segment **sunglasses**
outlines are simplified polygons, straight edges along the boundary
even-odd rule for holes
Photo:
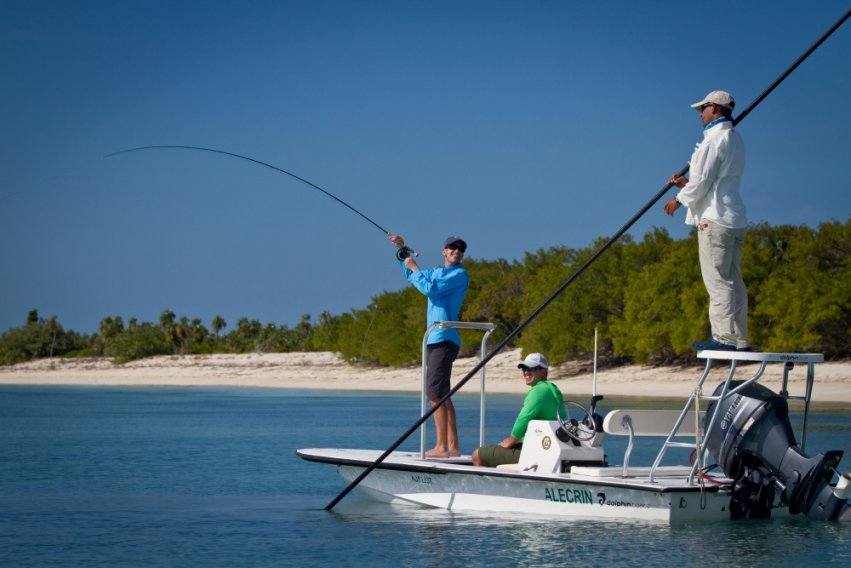
[[[454,244],[447,245],[446,249],[447,248],[451,250],[457,250],[463,253],[466,251],[466,246],[453,243]]]
[[[531,372],[539,370],[543,368],[543,367],[538,366],[532,367],[522,366],[521,368],[522,372]]]

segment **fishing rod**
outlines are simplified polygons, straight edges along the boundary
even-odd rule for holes
[[[438,401],[404,433],[324,508],[329,511],[390,455],[400,445],[489,362],[497,354],[503,349],[529,324],[559,296],[571,284],[583,273],[607,250],[640,218],[668,192],[674,184],[668,183],[660,190],[635,214],[575,272],[559,286],[559,288],[512,331],[491,351],[484,357],[442,398]],[[851,16],[850,10],[826,32],[761,95],[750,104],[733,123],[738,123],[760,103],[805,59]],[[686,164],[676,176],[684,176],[688,171],[690,165]]]
[[[293,173],[268,163],[246,156],[227,151],[205,147],[186,145],[153,145],[126,149],[108,154],[103,157],[108,158],[132,152],[147,150],[166,150],[170,149],[191,150],[210,152],[248,161],[277,171],[293,178],[321,192],[344,206],[361,217],[388,236],[392,234],[363,213],[333,194],[308,180]],[[398,247],[396,255],[399,260],[403,260],[409,256],[419,256],[417,252],[406,246]]]

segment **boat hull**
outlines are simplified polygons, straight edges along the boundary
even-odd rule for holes
[[[605,468],[602,476],[597,468],[582,468],[595,475],[575,474],[543,474],[477,467],[471,465],[420,460],[417,454],[393,453],[359,483],[356,491],[373,499],[396,504],[407,504],[468,512],[525,515],[542,515],[547,517],[676,522],[730,520],[730,492],[713,485],[689,485],[680,467],[680,475],[660,478],[653,482],[641,476],[627,477],[608,475],[619,468]],[[313,449],[297,451],[301,458],[335,464],[344,481],[351,483],[380,456],[378,451],[359,450]]]

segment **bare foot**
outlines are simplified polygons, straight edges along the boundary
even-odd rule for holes
[[[450,457],[449,451],[436,448],[431,449],[425,452],[425,458],[446,458]]]
[[[462,453],[458,450],[445,450],[437,448],[434,448],[425,452],[425,458],[444,458],[459,457]]]

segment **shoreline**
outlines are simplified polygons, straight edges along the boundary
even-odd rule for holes
[[[161,356],[115,365],[107,358],[71,359],[45,359],[0,368],[0,385],[135,386],[168,387],[243,387],[353,391],[421,392],[421,370],[419,366],[400,368],[356,366],[345,363],[334,352],[311,353],[231,354]],[[691,393],[703,367],[654,367],[632,365],[597,370],[596,393],[610,396],[686,399]],[[812,401],[820,403],[840,403],[851,406],[851,361],[818,363]],[[486,367],[486,392],[491,393],[523,394],[527,389],[516,367],[521,358],[519,348],[496,355]],[[592,395],[593,371],[569,363],[551,369],[549,378],[559,386],[567,399]],[[806,366],[796,366],[789,374],[789,389],[791,396],[804,394]],[[779,389],[782,379],[782,365],[769,365],[761,383],[775,390]],[[454,365],[453,386],[476,365],[478,358],[459,358]],[[727,366],[712,369],[704,389],[707,395],[726,375]],[[479,377],[473,377],[460,389],[459,393],[479,393]],[[754,366],[741,366],[741,377],[749,376]]]

